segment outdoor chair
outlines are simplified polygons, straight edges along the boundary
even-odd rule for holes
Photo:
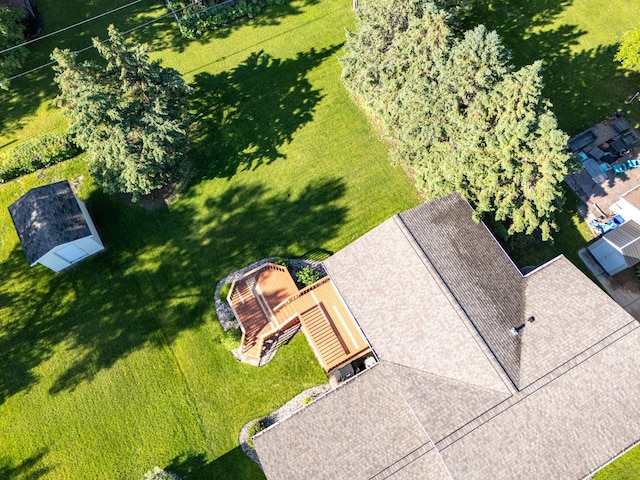
[[[606,172],[607,171],[612,170],[612,166],[607,163],[601,163],[600,166],[601,170]]]
[[[613,165],[613,170],[614,168],[615,173],[623,173],[627,171],[628,169],[628,167],[626,163],[622,163],[624,164],[617,164]]]
[[[629,168],[633,169],[636,168],[640,167],[640,160],[633,159],[629,159],[627,162]]]

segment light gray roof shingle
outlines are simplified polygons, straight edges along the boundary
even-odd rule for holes
[[[563,256],[523,277],[483,225],[472,223],[470,207],[459,197],[450,196],[408,211],[387,221],[325,261],[325,266],[382,363],[262,434],[255,442],[269,480],[280,480],[299,477],[344,480],[367,478],[463,480],[493,478],[512,480],[547,478],[574,480],[586,476],[640,440],[640,408],[634,399],[640,389],[640,329],[638,323]],[[332,422],[357,405],[366,405],[366,417],[359,411],[357,419],[336,427]],[[352,458],[334,454],[351,449],[355,441],[358,453]],[[523,325],[515,339],[506,327]],[[407,425],[411,416],[425,437]],[[378,415],[382,418],[372,430],[368,420]],[[398,436],[406,433],[407,437],[394,451]],[[309,448],[325,450],[308,455]]]
[[[413,414],[394,387],[392,380],[383,365],[378,365],[322,397],[312,402],[314,408],[305,408],[284,421],[256,436],[253,440],[267,476],[284,480],[312,479],[317,480],[333,480],[345,478],[353,480],[368,479],[400,461],[413,452],[433,449],[422,427],[416,422]],[[293,440],[295,448],[288,447]]]
[[[32,265],[41,257],[57,246],[92,235],[68,181],[59,182],[36,188],[30,190],[8,208],[27,260]]]
[[[458,195],[449,195],[399,214],[401,219],[427,257],[516,386],[519,386],[520,352],[520,337],[511,334],[509,330],[522,324],[524,308],[524,284],[520,273],[484,225],[471,221],[472,210],[468,203]]]

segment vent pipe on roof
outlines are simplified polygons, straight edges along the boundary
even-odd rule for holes
[[[520,326],[511,328],[510,331],[513,336],[517,336],[521,330],[525,327],[526,324],[524,323],[520,325]]]

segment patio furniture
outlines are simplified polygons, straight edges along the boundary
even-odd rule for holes
[[[576,152],[581,149],[585,147],[594,141],[597,137],[593,131],[590,129],[573,137],[568,141],[568,145],[572,152]]]
[[[627,162],[629,168],[634,169],[640,167],[640,160],[633,159],[629,159]]]
[[[613,126],[614,130],[618,133],[622,133],[626,131],[630,128],[626,121],[624,120],[617,120],[614,124]]]
[[[613,165],[614,172],[617,173],[625,173],[628,169],[626,162],[622,164],[617,164]]]
[[[593,181],[597,184],[601,183],[608,179],[608,176],[603,171],[596,160],[592,158],[588,158],[582,162],[582,165],[585,170],[591,177]]]
[[[618,159],[612,155],[608,153],[606,153],[606,154],[602,156],[600,160],[609,164],[615,163],[614,162]]]
[[[608,233],[608,232],[613,230],[613,229],[617,228],[618,225],[612,220],[611,221],[604,223],[600,223],[597,227],[601,230],[602,234]]]
[[[622,152],[624,152],[628,150],[628,148],[626,144],[621,140],[617,139],[610,142],[610,151],[616,155]]]
[[[611,170],[612,170],[612,166],[607,163],[601,163],[600,166],[601,170],[605,172]]]
[[[639,141],[640,139],[637,134],[633,131],[630,131],[626,133],[621,137],[621,141],[629,148]]]
[[[601,160],[602,158],[605,154],[605,152],[598,147],[593,148],[587,152],[589,156],[593,157],[597,160]]]
[[[583,152],[578,152],[577,155],[580,159],[582,161],[587,160],[589,158],[587,154]]]

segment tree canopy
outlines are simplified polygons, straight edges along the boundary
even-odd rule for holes
[[[634,30],[636,31],[629,32],[624,36],[616,54],[615,59],[620,62],[624,68],[630,69],[635,68],[640,66],[640,30]]]
[[[497,34],[481,25],[456,37],[452,23],[456,16],[432,3],[395,0],[379,0],[365,3],[357,11],[357,32],[347,32],[342,78],[348,90],[371,117],[391,146],[390,158],[411,172],[421,193],[428,199],[458,191],[474,206],[474,218],[478,220],[488,215],[502,224],[508,234],[538,231],[548,240],[555,225],[553,216],[562,203],[561,183],[569,168],[569,157],[565,152],[567,136],[559,130],[549,102],[541,96],[543,86],[540,61],[515,71]]]
[[[70,50],[54,50],[51,58],[55,61],[56,81],[61,91],[57,101],[69,123],[69,132],[75,136],[76,143],[88,152],[90,170],[96,181],[108,193],[131,193],[133,200],[172,181],[182,165],[188,145],[189,115],[189,88],[175,69],[162,67],[159,61],[150,62],[145,47],[125,44],[123,36],[111,25],[108,30],[108,40],[103,42],[94,37],[93,43],[99,54],[107,63],[102,65],[92,61],[78,62]]]
[[[23,9],[9,8],[0,6],[0,51],[16,46],[24,42],[24,27],[21,21],[27,13]],[[27,48],[23,46],[0,54],[0,88],[8,89],[8,81],[3,81],[20,69],[28,54]]]

